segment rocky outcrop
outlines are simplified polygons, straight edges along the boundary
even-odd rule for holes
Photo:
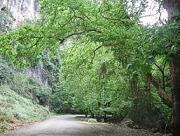
[[[6,32],[7,32],[23,24],[27,24],[35,22],[38,19],[39,15],[39,4],[38,0],[0,0],[0,34]],[[34,78],[38,80],[47,87],[48,87],[48,79],[47,74],[43,68],[43,67],[38,64],[36,65],[38,66],[31,68],[29,68],[21,70],[21,72],[22,72],[28,76]],[[1,74],[0,77],[1,79]]]
[[[15,27],[21,25],[23,23],[31,23],[36,20],[37,20],[37,19],[39,15],[39,4],[38,0],[0,0],[0,7],[1,11],[9,12],[8,13],[10,17],[11,16],[12,17],[14,21],[13,26]]]
[[[0,0],[0,34],[7,32],[13,29],[22,25],[23,24],[29,24],[35,22],[39,17],[40,16],[39,11],[39,0]],[[58,66],[55,64],[51,63],[51,59],[49,58],[45,58],[50,62],[46,63],[47,62],[43,63],[49,66],[46,66],[37,62],[37,64],[33,67],[21,69],[20,73],[21,72],[22,72],[28,76],[36,79],[39,81],[46,87],[53,86],[51,85],[55,83],[53,82],[57,82],[59,78],[59,74],[60,64],[57,64]],[[56,69],[51,69],[51,64],[53,68],[55,67]],[[54,74],[57,75],[58,75],[58,76],[54,76]],[[55,73],[57,72],[58,74]]]
[[[42,66],[39,62],[35,67],[32,67],[21,70],[22,71],[24,71],[22,72],[30,78],[33,78],[37,80],[42,84],[43,84],[45,88],[48,88],[49,86],[48,82],[49,78],[49,74],[47,70],[44,69],[43,64]]]
[[[8,31],[23,24],[31,23],[37,20],[39,16],[39,4],[38,0],[0,0],[0,33],[3,33]],[[44,69],[37,64],[38,65],[34,68],[29,68],[21,70],[23,73],[30,77],[32,77],[40,81],[47,87],[48,87],[48,82],[47,73],[44,72]]]

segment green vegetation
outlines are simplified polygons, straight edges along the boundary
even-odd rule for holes
[[[5,61],[1,60],[0,63],[0,123],[0,133],[5,131],[6,129],[10,128],[12,123],[16,123],[16,119],[23,122],[29,120],[27,121],[32,121],[41,120],[46,118],[50,116],[50,114],[51,114],[47,105],[49,99],[49,95],[50,91],[49,88],[45,88],[38,80],[32,77],[28,77],[25,73],[24,75],[23,72],[19,72]]]
[[[0,132],[1,132],[8,128],[10,123],[12,123],[13,119],[24,120],[29,120],[33,121],[41,119],[44,119],[49,116],[50,112],[49,112],[48,108],[45,108],[37,104],[35,104],[29,99],[23,97],[18,94],[9,88],[9,86],[5,85],[4,85],[0,87],[0,119],[1,123],[0,128]]]
[[[44,88],[43,85],[34,79],[24,77],[19,73],[14,75],[14,78],[3,67],[1,69],[10,76],[7,80],[5,76],[1,76],[2,84],[8,84],[20,95],[29,98],[42,105],[48,105],[52,111],[59,113],[82,113],[86,115],[90,115],[100,121],[120,121],[126,117],[130,118],[137,124],[142,127],[157,127],[160,131],[173,130],[174,136],[180,136],[180,83],[180,54],[179,45],[180,41],[179,32],[179,14],[180,6],[178,0],[164,0],[160,1],[155,0],[157,7],[157,13],[160,17],[157,24],[144,26],[140,22],[147,7],[147,1],[111,0],[94,1],[84,0],[40,0],[41,13],[41,17],[36,23],[25,25],[15,30],[0,35],[0,54],[3,59],[13,66],[15,71],[28,67],[33,68],[40,64],[41,70],[45,71],[49,88]],[[167,10],[169,17],[167,22],[161,21],[161,16],[163,7]],[[13,83],[9,83],[9,78]]]
[[[62,67],[63,79],[63,84],[67,92],[69,93],[68,96],[74,96],[68,101],[71,102],[74,109],[87,114],[91,114],[97,116],[105,116],[107,113],[112,115],[118,116],[125,115],[127,111],[131,106],[130,93],[127,85],[124,78],[122,76],[123,68],[121,72],[118,62],[114,59],[112,52],[104,47],[96,52],[96,56],[92,59],[93,51],[97,48],[97,44],[89,42],[90,43],[83,43],[79,42],[73,43],[73,45],[64,49],[63,48],[62,61],[63,59]]]
[[[20,73],[16,73],[15,75],[14,73],[14,77],[11,81],[9,85],[11,86],[9,87],[13,89],[12,90],[16,92],[20,95],[32,100],[32,101],[40,104],[46,106],[49,100],[50,93],[50,89],[46,87],[36,79],[28,77],[27,75]]]

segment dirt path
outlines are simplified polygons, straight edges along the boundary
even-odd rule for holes
[[[137,130],[128,128],[124,126],[113,125],[100,123],[90,123],[81,121],[77,119],[78,115],[64,115],[60,116],[57,116],[47,120],[40,123],[37,123],[28,127],[15,131],[8,133],[2,136],[155,136],[155,135],[147,131],[143,130]]]

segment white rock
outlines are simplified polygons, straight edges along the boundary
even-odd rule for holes
[[[92,118],[89,118],[88,121],[90,123],[97,123],[97,120]]]

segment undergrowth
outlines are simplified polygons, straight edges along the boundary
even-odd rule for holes
[[[47,118],[48,117],[50,112],[49,112],[48,108],[46,108],[35,103],[31,100],[23,97],[21,96],[17,93],[10,89],[11,88],[7,85],[3,85],[1,86],[0,87],[0,132],[2,132],[8,128],[13,119],[23,120],[27,120],[34,121]]]

